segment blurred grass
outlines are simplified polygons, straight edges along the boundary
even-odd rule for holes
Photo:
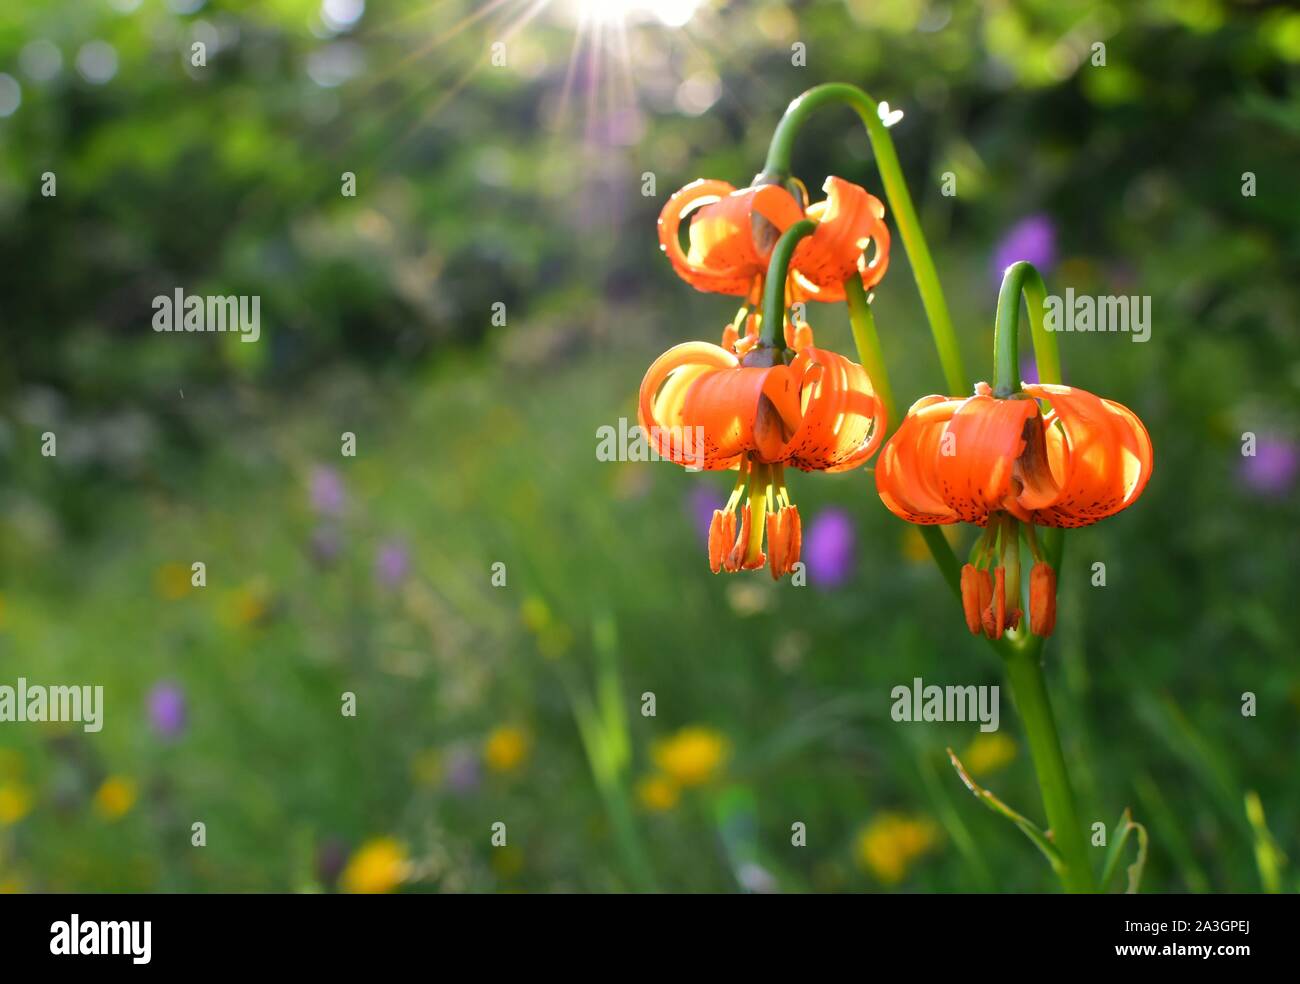
[[[945,746],[965,755],[975,725],[900,725],[889,718],[891,687],[910,682],[1002,685],[1000,667],[965,633],[935,570],[876,498],[870,472],[791,478],[806,525],[832,506],[853,517],[857,548],[850,578],[834,588],[709,576],[691,499],[703,487],[724,499],[729,481],[656,463],[597,461],[597,428],[635,417],[635,387],[653,357],[678,340],[716,337],[733,308],[674,281],[655,247],[653,217],[674,188],[700,175],[746,181],[786,100],[819,80],[861,81],[908,112],[895,131],[971,367],[988,374],[995,288],[989,260],[1006,228],[1029,212],[1049,215],[1059,243],[1048,289],[1152,295],[1153,337],[1063,336],[1065,380],[1132,406],[1153,434],[1157,471],[1141,502],[1118,518],[1071,535],[1047,672],[1086,823],[1111,823],[1127,806],[1151,834],[1144,891],[1295,890],[1299,689],[1291,579],[1297,553],[1295,484],[1272,496],[1242,480],[1241,433],[1297,438],[1297,225],[1294,15],[1218,3],[1124,7],[1035,2],[988,9],[921,3],[823,3],[701,13],[695,45],[654,27],[637,29],[639,140],[584,143],[582,119],[557,120],[572,28],[547,17],[523,35],[545,55],[541,74],[476,79],[438,116],[423,118],[476,47],[410,60],[428,34],[374,4],[349,38],[312,36],[313,5],[214,4],[184,18],[147,3],[138,19],[89,5],[8,8],[0,16],[0,70],[22,80],[23,105],[0,125],[0,290],[5,338],[0,529],[0,680],[104,684],[106,729],[2,726],[0,788],[27,790],[31,806],[0,824],[0,885],[28,890],[316,890],[337,888],[341,862],[376,837],[402,842],[411,890],[1039,891],[1052,880],[1033,847],[971,799],[946,764]],[[148,297],[176,286],[263,294],[264,342],[162,337],[147,331]],[[906,258],[899,248],[873,305],[900,404],[940,387]],[[723,737],[730,751],[714,778],[656,809],[639,799],[660,742],[693,725]],[[813,188],[828,171],[874,185],[865,139],[832,114],[811,126],[795,163]],[[1037,823],[1043,817],[1010,699],[1001,718],[1019,753],[979,782]],[[302,66],[311,54],[345,41],[362,46],[368,69],[338,91],[309,84]],[[201,22],[239,31],[203,81],[187,75],[176,49]],[[100,35],[119,45],[120,78],[96,88],[74,74],[78,45]],[[187,697],[187,726],[170,740],[149,723],[148,692],[173,680]],[[25,43],[53,37],[66,54],[58,82],[35,84],[13,65]],[[702,117],[676,110],[675,81],[708,69],[720,77],[720,100]],[[134,782],[138,798],[115,820],[95,809],[95,793],[114,775]],[[313,473],[335,470],[348,502],[338,517],[311,506]],[[494,769],[484,743],[503,726],[528,737],[518,763]],[[1103,36],[1117,78],[1059,66]],[[810,311],[821,344],[850,348],[842,309]],[[907,860],[898,882],[865,861],[864,841]],[[375,569],[382,549],[409,553],[409,574],[386,583]],[[42,201],[34,175],[56,165],[60,196]],[[193,560],[207,564],[207,587],[181,591]],[[359,173],[357,200],[337,196],[343,169]],[[809,43],[808,70],[788,66],[793,39]],[[1242,171],[1258,173],[1259,197],[1240,196]],[[959,174],[956,199],[936,193],[946,170]],[[38,455],[44,431],[58,433],[59,456]],[[190,847],[192,822],[207,824],[207,847]],[[342,432],[357,434],[357,457],[339,455]],[[495,822],[507,823],[509,847],[490,846]],[[656,195],[638,194],[645,169],[657,174]],[[1107,565],[1107,587],[1090,585],[1095,561]]]

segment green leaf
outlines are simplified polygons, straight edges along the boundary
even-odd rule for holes
[[[1128,883],[1125,890],[1126,894],[1137,894],[1147,857],[1148,845],[1148,834],[1146,828],[1132,819],[1130,808],[1125,808],[1116,826],[1116,834],[1109,848],[1101,879],[1100,892],[1106,892],[1118,871],[1119,861],[1130,835],[1136,831],[1138,848],[1135,860],[1127,869]]]
[[[947,752],[954,767],[962,781],[978,800],[991,810],[1010,820],[1034,843],[1047,859],[1056,873],[1060,874],[1064,869],[1064,862],[1059,852],[1050,840],[1049,835],[1021,814],[1011,808],[991,792],[976,784],[952,749],[948,747]]]

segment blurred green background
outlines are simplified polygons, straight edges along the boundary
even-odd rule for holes
[[[1051,291],[1152,296],[1151,341],[1120,335],[1062,335],[1065,380],[1136,409],[1156,445],[1155,477],[1135,508],[1067,538],[1059,625],[1045,652],[1048,675],[1085,822],[1112,825],[1127,805],[1151,833],[1144,891],[1252,891],[1300,888],[1296,567],[1300,229],[1300,15],[1281,3],[866,0],[641,3],[510,0],[51,0],[0,9],[0,498],[0,683],[103,684],[106,727],[0,723],[0,888],[23,891],[1042,891],[1055,882],[1031,844],[962,789],[943,752],[951,744],[982,783],[1038,822],[1043,816],[1018,719],[1004,688],[1000,732],[977,741],[976,724],[896,724],[889,692],[898,684],[1001,684],[996,657],[971,636],[916,535],[879,504],[870,472],[793,476],[811,583],[708,574],[699,516],[725,497],[730,479],[654,463],[597,461],[597,428],[634,418],[637,384],[655,354],[687,338],[716,339],[735,305],[677,282],[656,246],[655,219],[669,193],[698,176],[747,183],[787,102],[819,81],[853,81],[905,114],[892,129],[975,379],[988,378],[998,270],[1014,258],[1039,262]],[[898,235],[874,308],[899,402],[941,390],[941,375]],[[152,332],[151,298],[175,290],[261,296],[261,340]],[[800,140],[795,168],[814,192],[830,172],[881,191],[864,132],[846,109],[817,117]],[[810,306],[820,345],[852,351],[843,308]]]

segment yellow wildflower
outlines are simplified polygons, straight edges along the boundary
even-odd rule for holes
[[[679,730],[673,735],[656,743],[652,751],[652,757],[659,770],[682,787],[700,786],[711,780],[722,765],[727,755],[728,749],[727,741],[720,733],[702,726],[690,726]]]
[[[176,600],[187,595],[191,589],[191,573],[190,569],[178,563],[166,563],[157,568],[154,575],[154,585],[156,593],[165,600]]]
[[[127,813],[135,803],[137,796],[136,784],[131,780],[121,776],[110,776],[101,785],[94,795],[94,809],[105,819],[112,821],[118,819]]]
[[[855,852],[859,864],[884,884],[893,885],[902,881],[913,862],[933,848],[938,838],[938,827],[926,817],[887,812],[878,815],[858,835]]]
[[[490,733],[484,745],[484,759],[489,768],[496,772],[507,773],[515,770],[523,763],[529,754],[530,744],[528,737],[521,729],[511,726],[500,726]]]
[[[961,756],[962,763],[972,774],[981,775],[992,773],[1006,766],[1017,756],[1017,746],[1013,739],[999,732],[980,734],[969,744]]]
[[[680,789],[677,783],[667,776],[659,774],[651,774],[642,778],[638,783],[636,789],[637,797],[645,809],[655,812],[665,812],[675,807],[680,799]]]
[[[355,894],[375,894],[391,892],[405,879],[409,871],[409,863],[405,848],[394,838],[385,837],[372,839],[363,844],[351,857],[340,877],[339,884],[344,892]]]
[[[28,786],[19,781],[12,781],[0,784],[0,826],[11,825],[21,820],[29,813],[34,799]]]

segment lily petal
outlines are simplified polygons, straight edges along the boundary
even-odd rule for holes
[[[708,450],[699,448],[691,440],[688,456],[683,428],[691,425],[684,415],[685,398],[692,388],[701,378],[726,370],[734,370],[739,364],[739,359],[721,347],[698,341],[679,344],[668,350],[652,363],[641,383],[639,398],[638,421],[657,453],[662,457],[681,465],[713,470],[729,468],[736,463],[738,453],[708,455]]]
[[[1026,385],[1028,394],[1051,402],[1052,410],[1043,422],[1047,464],[1059,486],[1058,494],[1047,504],[1021,498],[1021,504],[1032,511],[1032,521],[1045,526],[1074,527],[1088,525],[1123,510],[1140,496],[1150,477],[1153,465],[1153,449],[1148,433],[1139,418],[1128,408],[1080,389],[1056,384]]]
[[[832,175],[825,183],[826,200],[808,208],[808,217],[819,221],[816,231],[796,247],[792,262],[797,284],[811,299],[828,302],[845,300],[843,282],[856,273],[861,276],[864,287],[869,290],[882,279],[888,267],[890,234],[883,220],[885,209],[880,201],[861,187]],[[865,253],[874,242],[873,258],[868,262]]]
[[[753,288],[755,278],[765,274],[767,260],[779,234],[802,217],[802,210],[791,194],[778,184],[737,190],[728,182],[700,179],[679,190],[667,201],[658,221],[659,241],[678,275],[701,291],[747,296]],[[679,235],[681,220],[692,213],[688,252],[682,252]]]
[[[803,470],[844,471],[857,467],[874,453],[884,438],[886,423],[884,407],[863,367],[836,353],[810,346],[801,350],[790,367],[793,374],[800,379],[800,398],[803,416],[799,429],[790,440],[787,454],[790,462]]]
[[[899,429],[886,444],[876,465],[875,476],[879,497],[889,510],[901,518],[917,524],[950,524],[958,521],[958,515],[945,500],[936,479],[935,462],[940,451],[943,434],[953,415],[964,401],[940,395],[930,395],[919,400],[910,408]]]
[[[1036,401],[1024,399],[998,399],[983,393],[978,393],[963,402],[947,424],[938,454],[934,461],[935,477],[944,500],[961,520],[983,526],[990,512],[1001,507],[1010,492],[1015,462],[1026,445],[1023,436],[1026,421],[1039,413]]]

